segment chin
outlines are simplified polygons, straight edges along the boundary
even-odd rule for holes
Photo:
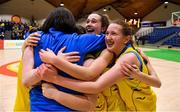
[[[87,32],[87,34],[95,34],[95,32]]]
[[[107,50],[111,52],[115,52],[114,51],[112,47],[107,47]]]

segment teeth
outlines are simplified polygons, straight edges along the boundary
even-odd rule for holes
[[[87,31],[90,32],[94,32],[96,30],[89,28],[87,28]]]
[[[108,46],[112,46],[114,44],[112,43],[108,43],[107,42]]]
[[[115,43],[111,42],[108,42],[108,45],[113,45]]]

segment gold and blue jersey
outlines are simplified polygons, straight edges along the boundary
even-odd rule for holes
[[[146,84],[137,79],[130,78],[126,78],[118,82],[109,88],[108,88],[98,95],[99,96],[97,102],[96,111],[155,111],[156,109],[156,96],[155,94],[149,85]],[[130,45],[132,44],[128,44],[122,51],[116,60],[118,60],[122,56],[127,53],[132,53],[136,56],[139,61],[140,65],[140,69],[143,73],[148,74],[148,70],[147,67],[139,53]]]

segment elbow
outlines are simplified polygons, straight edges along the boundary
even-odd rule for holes
[[[90,75],[86,75],[85,79],[83,80],[88,81],[95,79],[96,78],[96,74],[92,74]]]
[[[159,79],[155,84],[154,82],[154,87],[159,88],[161,87],[161,81]]]
[[[22,80],[22,85],[28,88],[30,87],[30,86],[27,80],[23,79]]]
[[[162,87],[161,86],[161,82],[159,81],[156,86],[158,88]]]
[[[98,75],[98,74],[94,72],[90,72],[92,73],[85,74],[85,76],[83,80],[87,81],[94,80]]]
[[[90,94],[97,94],[103,91],[103,87],[102,89],[101,85],[94,85]]]

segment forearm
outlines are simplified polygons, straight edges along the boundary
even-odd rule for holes
[[[90,94],[96,94],[102,91],[101,90],[101,89],[98,84],[95,83],[97,82],[92,82],[90,81],[86,82],[78,80],[66,78],[61,76],[57,76],[54,80],[54,81],[53,83],[64,87],[67,88],[80,92]]]
[[[150,86],[157,87],[159,88],[161,86],[161,82],[160,81],[156,76],[152,75],[148,75],[141,72],[141,73],[138,77],[138,79],[147,84]]]
[[[92,81],[86,81],[88,82],[77,80],[71,79],[60,76],[58,76],[54,77],[54,79],[53,83],[55,83],[55,84],[63,86],[63,87],[71,89],[77,91],[84,93],[91,94],[95,94],[99,93],[105,89],[105,88],[109,87],[114,84],[118,79],[119,81],[124,77],[120,71],[119,65],[115,66],[113,66],[110,70],[106,72],[97,79],[98,80]]]
[[[151,64],[149,60],[147,64],[148,72],[151,76],[152,74],[157,75],[157,74]]]
[[[35,76],[36,69],[32,69],[34,68],[34,61],[33,48],[31,47],[27,47],[24,52],[23,58],[22,61],[22,83],[27,87],[31,87],[33,85],[37,84],[40,80],[36,74]]]
[[[78,79],[85,80],[91,80],[95,78],[101,74],[110,62],[112,60],[113,54],[106,50],[105,49],[97,59],[93,61],[89,67],[86,66],[86,67],[76,65],[66,61],[58,58],[57,56],[52,60],[52,64],[61,70]]]
[[[100,60],[95,62],[89,67],[85,67],[76,65],[71,63],[64,60],[62,60],[58,58],[54,59],[54,60],[52,64],[58,68],[59,69],[76,78],[82,80],[91,80],[98,76],[99,75],[103,72],[107,65],[104,61],[103,59],[98,59]],[[94,72],[95,71],[97,72]]]
[[[24,85],[29,88],[37,84],[41,81],[40,79],[36,74],[36,69],[32,69],[31,71],[27,72],[23,72],[22,76],[23,75],[22,81],[23,85]]]
[[[57,101],[59,103],[74,110],[81,111],[90,111],[94,110],[95,106],[95,103],[97,102],[92,102],[94,101],[88,99],[86,96],[74,95],[66,93],[56,90],[55,90],[54,94],[56,95],[53,95],[53,99]]]

